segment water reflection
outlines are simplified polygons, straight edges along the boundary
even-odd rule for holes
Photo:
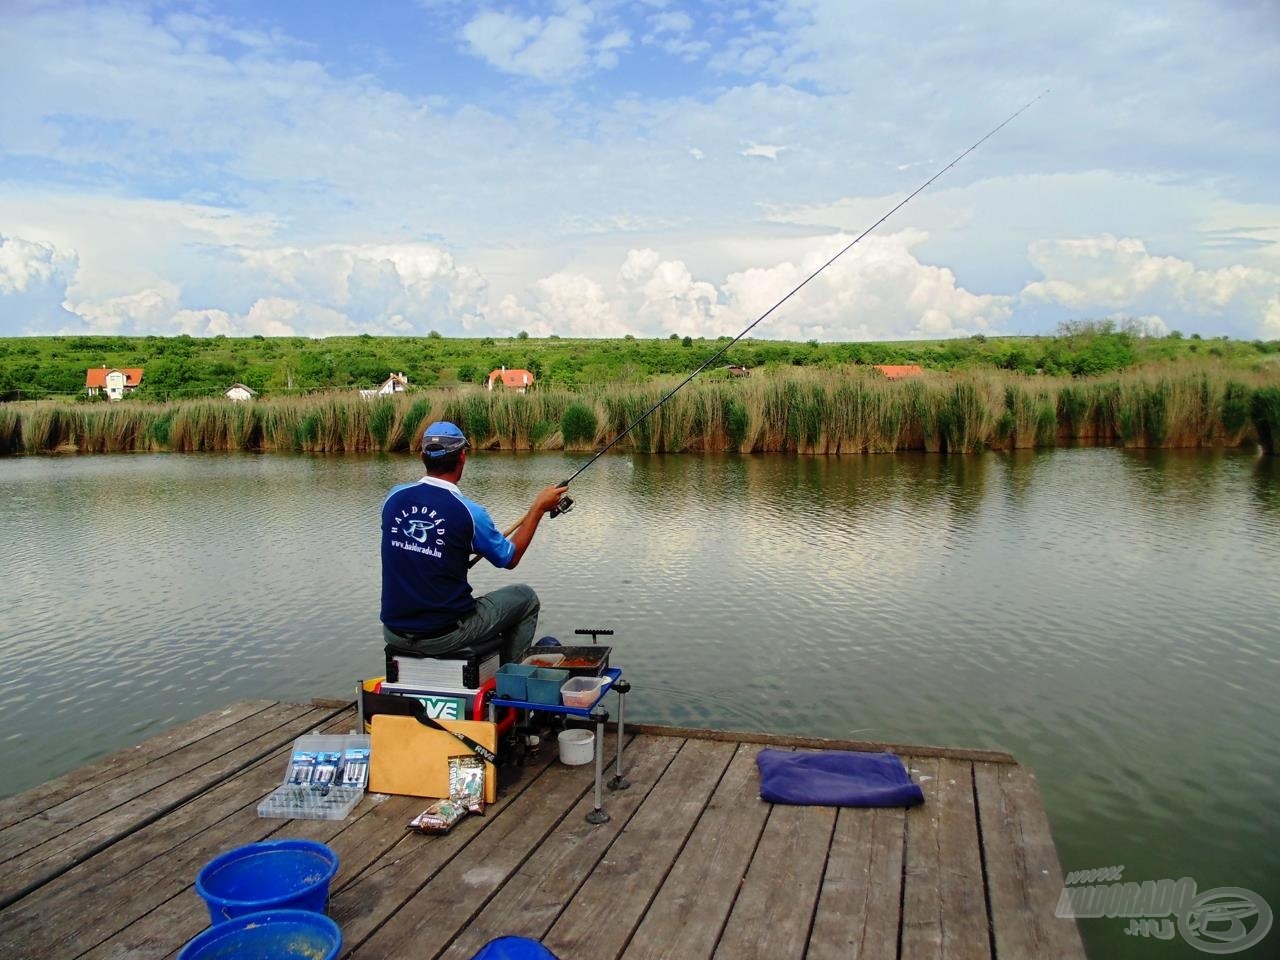
[[[1253,480],[1252,487],[1254,500],[1260,510],[1274,517],[1280,517],[1280,457],[1270,456],[1260,456],[1253,471]]]

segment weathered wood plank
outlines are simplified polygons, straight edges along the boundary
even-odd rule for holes
[[[903,853],[906,809],[902,808],[870,809],[840,809],[805,960],[890,960],[897,957],[903,875]]]
[[[873,741],[834,739],[740,731],[729,731],[628,723],[625,729],[638,735],[670,736],[688,739],[704,739],[806,749],[851,750],[869,752],[892,752],[904,756],[947,758],[996,763],[1017,764],[1016,758],[1003,751],[885,743]]]
[[[404,832],[403,826],[397,843],[331,900],[331,915],[344,929],[343,956],[352,954],[377,930],[392,920],[441,870],[458,856],[460,865],[483,867],[483,861],[469,845],[484,833],[488,838],[483,846],[492,847],[497,839],[516,846],[535,843],[590,787],[590,780],[580,776],[581,771],[553,763],[510,787],[507,797],[488,809],[484,818],[467,817],[444,836],[428,837]],[[411,911],[402,922],[413,922],[414,915]],[[366,955],[378,956],[370,950]]]
[[[1063,887],[1063,877],[1034,775],[1024,767],[1003,767],[975,764],[974,772],[987,874],[988,894],[997,957],[1083,958],[1085,954],[1076,921],[1055,916],[1055,908]]]
[[[469,957],[492,937],[508,934],[541,937],[613,839],[623,829],[677,751],[681,741],[643,742],[629,738],[627,773],[634,786],[623,792],[604,791],[604,806],[611,818],[604,824],[592,825],[585,818],[595,805],[590,787],[575,805],[510,876],[438,957]],[[421,894],[430,896],[440,880],[434,880]]]
[[[713,956],[725,960],[750,956],[802,959],[806,950],[810,924],[819,895],[836,814],[834,807],[773,805],[737,900]]]
[[[606,824],[592,825],[584,818],[594,805],[590,792],[585,796],[441,955],[441,960],[467,960],[487,942],[497,936],[514,935],[542,939],[609,847],[620,834],[673,760],[682,741],[650,738],[643,750],[637,741],[628,747],[628,775],[632,785],[629,790],[607,794],[605,806],[611,817]]]
[[[625,960],[700,960],[711,956],[746,873],[770,809],[769,805],[760,801],[756,757],[761,747],[753,744],[740,745],[705,810],[623,954]]]
[[[0,905],[7,905],[126,836],[154,821],[228,777],[254,764],[331,717],[335,711],[325,709],[291,708],[292,718],[231,750],[159,783],[155,788],[116,805],[9,860],[0,874]]]
[[[574,769],[559,765],[545,777],[538,791],[528,798],[518,816],[488,827],[461,854],[441,870],[380,929],[354,952],[356,958],[413,958],[437,955],[488,906],[488,902],[516,873],[522,865],[543,843],[554,843],[561,830],[573,831],[576,825],[565,822],[575,807],[582,816],[591,806],[592,767]],[[674,746],[631,742],[630,749],[638,763],[662,767]]]
[[[588,956],[605,960],[621,955],[648,905],[702,813],[736,750],[734,745],[698,740],[686,742],[629,822],[586,879],[542,941],[554,952],[565,957]],[[643,742],[662,744],[662,739],[645,738]]]
[[[973,794],[972,767],[967,761],[912,758],[908,766],[913,767],[926,798],[925,804],[907,811],[906,871],[904,880],[901,954],[904,960],[920,957],[985,960],[991,956],[984,881]]]
[[[89,791],[185,746],[218,733],[223,729],[274,705],[274,701],[260,700],[247,700],[231,704],[224,708],[196,718],[149,739],[143,743],[123,749],[24,792],[0,800],[0,830],[22,821],[39,812],[56,806],[75,796]]]
[[[78,956],[144,917],[192,885],[196,872],[211,858],[238,845],[266,838],[289,821],[258,819],[256,812],[257,802],[279,784],[290,753],[286,746],[155,822],[139,830],[51,881],[35,895],[23,899],[6,911],[0,929],[0,960],[28,956],[33,943],[41,943],[49,955]],[[340,732],[349,727],[355,711],[348,711],[322,728],[327,732]],[[169,924],[163,932],[169,944],[181,931]],[[191,935],[208,923],[201,905],[201,923],[191,930]]]
[[[222,730],[218,736],[203,738],[151,760],[132,771],[129,776],[112,779],[92,790],[80,793],[0,831],[0,864],[10,861],[36,846],[48,843],[62,833],[72,830],[94,817],[131,801],[152,789],[175,779],[242,745],[276,729],[310,709],[295,705],[275,704]]]

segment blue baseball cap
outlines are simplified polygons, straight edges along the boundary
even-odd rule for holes
[[[422,440],[422,452],[430,457],[441,457],[469,447],[469,442],[459,427],[450,422],[438,421],[429,425],[424,433]]]

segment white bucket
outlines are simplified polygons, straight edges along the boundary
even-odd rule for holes
[[[594,760],[594,734],[591,730],[577,729],[567,729],[558,734],[559,755],[562,763],[573,766],[587,764]]]

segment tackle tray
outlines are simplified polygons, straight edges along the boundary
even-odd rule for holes
[[[609,665],[611,647],[604,645],[585,645],[581,646],[529,647],[517,657],[517,662],[523,662],[526,657],[550,654],[562,654],[564,658],[555,668],[568,671],[570,677],[583,676],[600,676]]]
[[[259,817],[334,820],[345,819],[363,796],[367,785],[371,738],[366,735],[334,735],[312,734],[296,738],[282,785],[260,802],[257,811]]]

